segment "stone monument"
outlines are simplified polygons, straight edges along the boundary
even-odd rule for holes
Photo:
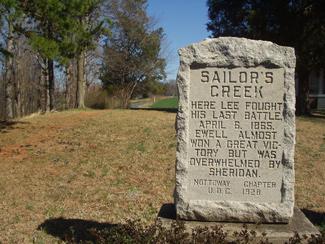
[[[270,42],[228,37],[222,37],[215,39],[209,39],[180,49],[180,66],[178,76],[178,83],[180,102],[177,118],[177,134],[178,140],[177,151],[175,205],[178,218],[185,220],[216,221],[259,223],[288,223],[294,212],[294,155],[295,133],[295,54],[293,48],[280,46]]]

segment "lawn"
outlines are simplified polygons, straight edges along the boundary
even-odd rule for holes
[[[174,125],[175,121],[175,113],[146,110],[89,110],[85,111],[70,111],[30,117],[0,128],[0,195],[0,243],[56,243],[60,237],[58,229],[54,229],[50,234],[45,231],[48,222],[56,218],[61,227],[67,229],[67,223],[104,223],[109,224],[124,223],[126,219],[139,219],[148,223],[153,221],[163,203],[173,202],[173,197],[176,141]],[[325,208],[325,119],[297,118],[296,170],[296,205],[324,217]]]
[[[154,103],[151,107],[152,108],[158,109],[162,108],[165,109],[163,108],[172,109],[177,109],[178,105],[178,98],[176,97],[172,97],[174,98],[169,98],[161,100],[158,101]]]
[[[168,106],[167,108],[177,108],[178,103],[176,98],[176,104],[175,102],[175,98],[168,96],[155,96],[153,97],[137,99],[130,100],[130,105],[129,103],[130,108],[152,108],[153,105],[156,104],[154,108],[165,108],[166,104]],[[161,103],[163,107],[160,106]],[[171,104],[169,103],[172,102]]]

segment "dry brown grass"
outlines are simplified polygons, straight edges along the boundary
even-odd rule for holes
[[[174,127],[175,113],[152,111],[111,110],[89,111],[71,111],[27,118],[0,130],[0,243],[46,243],[57,242],[55,238],[36,228],[46,220],[54,217],[73,218],[109,223],[121,223],[127,218],[153,221],[162,203],[173,202],[174,173],[176,140]],[[299,207],[325,213],[325,119],[316,119],[298,118],[297,123],[296,172],[296,202]]]
[[[296,204],[300,207],[318,212],[322,212],[325,217],[325,118],[302,118],[297,119],[297,132],[295,156],[296,182]]]

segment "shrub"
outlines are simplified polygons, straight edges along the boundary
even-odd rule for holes
[[[170,228],[166,228],[158,221],[151,225],[145,226],[139,221],[127,221],[125,225],[120,224],[98,230],[99,229],[91,229],[89,232],[92,238],[84,243],[97,243],[102,244],[106,243],[119,244],[143,243],[150,244],[162,244],[166,243],[175,244],[197,244],[201,243],[214,244],[247,244],[251,243],[262,244],[270,244],[266,234],[263,234],[262,237],[257,238],[255,231],[250,230],[244,225],[241,231],[235,232],[231,235],[223,230],[222,226],[206,227],[200,227],[193,229],[190,234],[186,229],[183,222],[176,221],[171,224]],[[316,244],[325,244],[325,232],[322,232],[322,234],[318,236],[310,236],[312,237],[300,236],[297,232],[293,237],[288,240],[287,244],[297,244],[301,243]],[[80,239],[76,242],[74,238],[70,236],[63,241],[70,243],[80,243]]]
[[[110,109],[121,108],[122,106],[121,101],[116,97],[108,94],[107,90],[105,90],[99,87],[95,87],[93,88],[88,90],[85,100],[86,107],[92,108],[95,109]]]

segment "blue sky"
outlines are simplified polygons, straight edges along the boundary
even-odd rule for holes
[[[166,34],[167,42],[168,56],[167,63],[168,61],[167,70],[167,79],[176,79],[176,76],[179,62],[177,50],[194,42],[200,41],[210,36],[206,29],[206,24],[208,21],[208,16],[207,18],[208,10],[206,4],[206,0],[148,0],[148,11],[149,15],[154,17],[157,21],[157,27],[163,27]]]

